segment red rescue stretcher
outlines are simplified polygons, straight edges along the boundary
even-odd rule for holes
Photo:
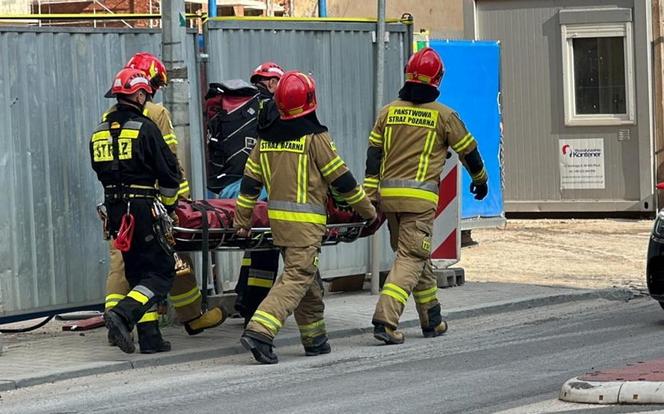
[[[271,231],[267,214],[267,203],[259,201],[254,209],[252,230],[250,238],[240,238],[236,236],[233,227],[233,221],[235,213],[235,199],[213,199],[211,200],[180,201],[176,212],[179,222],[175,229],[176,250],[181,252],[208,250],[262,250],[274,248]],[[325,246],[335,245],[341,242],[350,243],[360,238],[374,234],[383,223],[384,217],[370,226],[362,218],[351,212],[339,209],[332,203],[328,203],[328,218],[327,231],[321,243]],[[207,247],[202,245],[207,241]]]
[[[235,235],[233,224],[235,212],[235,199],[213,199],[209,200],[180,201],[176,211],[178,218],[178,225],[174,227],[175,248],[176,252],[202,252],[202,287],[208,287],[210,251],[255,250],[266,250],[275,248],[268,219],[266,202],[258,202],[253,213],[251,235],[247,238],[241,238]],[[329,246],[344,242],[350,243],[362,237],[370,236],[378,230],[385,220],[384,215],[370,225],[364,220],[352,212],[337,208],[331,198],[327,207],[328,212],[327,229],[322,241],[322,246]],[[207,309],[208,295],[207,288],[202,288],[202,306]]]

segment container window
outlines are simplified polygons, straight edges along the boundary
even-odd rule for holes
[[[589,24],[562,25],[563,41],[563,68],[565,88],[565,109],[566,125],[609,125],[634,123],[634,102],[631,35],[631,23],[616,23],[604,25]]]

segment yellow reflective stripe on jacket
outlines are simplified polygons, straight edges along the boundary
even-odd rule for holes
[[[274,334],[276,335],[282,326],[281,322],[274,316],[264,311],[260,310],[256,310],[253,316],[252,316],[251,320],[256,322],[264,326],[268,329]]]
[[[425,200],[437,204],[439,197],[438,195],[426,190],[410,188],[387,188],[381,187],[380,192],[381,197],[404,197],[415,198]]]
[[[109,140],[112,138],[111,134],[109,130],[104,130],[96,132],[92,135],[91,141],[94,142],[101,140]]]
[[[379,186],[379,182],[380,182],[378,178],[366,177],[365,177],[363,185],[364,188],[368,188],[377,189]]]
[[[154,311],[148,311],[150,312],[146,312],[138,322],[139,324],[144,323],[155,322],[159,320],[159,316],[158,312]]]
[[[358,186],[356,192],[351,196],[345,199],[347,200],[348,204],[353,205],[358,203],[363,200],[366,195],[366,194],[362,186]]]
[[[377,133],[372,130],[370,133],[369,140],[372,143],[376,145],[381,146],[383,145],[383,136]]]
[[[398,286],[394,284],[390,283],[386,283],[383,288],[380,294],[386,295],[392,297],[401,303],[405,305],[407,302],[409,294],[405,290]]]
[[[435,131],[428,131],[426,138],[424,148],[420,156],[416,177],[416,181],[424,181],[428,170],[430,158],[433,148],[435,140]]]
[[[385,165],[388,155],[388,153],[391,147],[392,137],[392,127],[386,127],[385,130],[385,134],[384,139],[385,137],[384,146],[384,153],[382,157],[380,169],[380,175],[383,176]]]
[[[324,178],[332,174],[344,165],[344,161],[342,160],[340,156],[337,156],[334,158],[324,166],[322,167],[320,171]]]
[[[176,195],[172,196],[166,196],[162,194],[161,193],[160,198],[163,204],[167,206],[171,206],[175,204],[176,203],[178,198],[178,194],[176,192]]]
[[[119,135],[119,138],[124,138],[135,139],[139,136],[139,132],[138,130],[126,129],[122,129]]]
[[[325,225],[327,217],[326,215],[308,212],[300,212],[277,210],[268,209],[268,218],[277,220],[295,222],[305,223],[320,224]]]
[[[487,179],[487,174],[485,168],[484,168],[479,172],[477,173],[472,175],[472,181],[475,183],[482,183],[486,181]]]
[[[257,202],[257,201],[245,196],[241,194],[238,197],[236,202],[238,206],[245,208],[252,209],[253,209]]]
[[[177,195],[181,197],[185,196],[190,190],[189,182],[186,180],[185,180],[180,183],[180,186]]]
[[[175,134],[167,134],[163,136],[163,138],[166,144],[170,146],[171,145],[177,145],[178,143],[177,139]]]
[[[175,308],[181,308],[191,304],[197,301],[201,297],[201,293],[199,287],[194,287],[189,291],[185,293],[177,295],[171,295],[170,299],[172,303]]]
[[[465,137],[455,144],[451,146],[453,150],[458,153],[462,153],[464,151],[475,141],[473,137],[469,132]]]
[[[434,287],[427,289],[419,291],[414,291],[413,294],[416,303],[421,304],[425,304],[437,299],[437,290],[438,288],[434,286]]]
[[[261,153],[260,156],[261,168],[263,173],[263,177],[265,186],[268,193],[269,194],[271,186],[271,173],[269,161],[267,154]]]
[[[246,168],[255,174],[260,177],[262,177],[262,175],[261,166],[252,160],[251,159],[247,159],[246,164]]]
[[[385,151],[386,153],[390,150],[392,141],[392,127],[386,127],[385,132]]]
[[[243,258],[242,261],[241,266],[251,266],[252,264],[252,259],[250,258]]]
[[[305,154],[300,154],[298,157],[297,184],[297,190],[296,199],[298,203],[306,203],[308,195],[308,156]]]

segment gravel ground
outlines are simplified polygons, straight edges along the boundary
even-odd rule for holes
[[[466,280],[480,282],[503,282],[591,288],[625,287],[641,290],[645,289],[646,252],[652,221],[644,220],[621,220],[617,219],[595,220],[509,220],[504,228],[472,230],[472,238],[479,244],[462,248],[462,259],[458,266],[465,268]]]

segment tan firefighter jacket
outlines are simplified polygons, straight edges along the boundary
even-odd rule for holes
[[[161,104],[157,104],[151,101],[146,101],[143,111],[143,115],[150,119],[157,125],[163,136],[163,139],[177,159],[177,146],[178,142],[173,127],[169,111]],[[178,159],[178,169],[182,178],[178,193],[178,198],[190,198],[190,187],[180,163]],[[102,115],[102,121],[106,121],[107,115],[116,110],[115,104]]]
[[[279,142],[260,139],[250,154],[246,164],[240,195],[237,200],[235,228],[250,228],[252,212],[263,184],[268,192],[268,215],[274,239],[275,245],[286,247],[302,247],[319,245],[325,233],[328,188],[331,184],[343,196],[353,209],[366,219],[373,219],[376,213],[362,186],[358,185],[342,159],[337,153],[328,133],[324,132],[319,134],[310,134],[297,139]]]
[[[459,154],[461,159],[476,148],[476,141],[453,110],[437,102],[418,104],[397,99],[382,109],[369,136],[369,148],[364,186],[369,197],[375,201],[380,194],[381,206],[386,212],[423,212],[437,206],[440,177],[449,147]],[[487,176],[484,167],[471,177],[476,184],[486,182]]]

